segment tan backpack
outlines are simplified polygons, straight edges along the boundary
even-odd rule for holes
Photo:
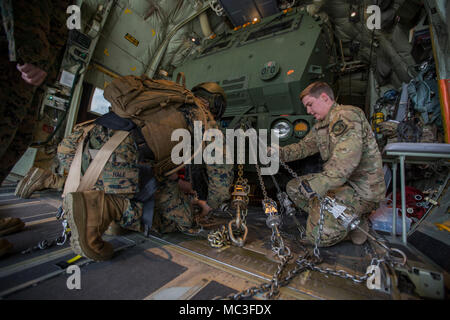
[[[192,92],[185,87],[185,78],[183,73],[179,73],[176,82],[165,80],[159,80],[151,79],[144,75],[140,77],[130,75],[113,80],[111,84],[106,87],[104,91],[104,97],[111,103],[112,111],[121,117],[126,118],[130,118],[139,125],[142,121],[151,120],[151,117],[160,110],[168,106],[172,106],[177,108],[185,104],[195,104],[200,107],[202,106],[200,101],[196,98]],[[181,78],[183,84],[178,84]]]
[[[178,111],[178,108],[186,104],[194,104],[198,106],[202,115],[200,119],[203,123],[205,130],[209,128],[208,122],[215,119],[205,107],[201,100],[194,96],[192,92],[185,87],[185,77],[183,73],[179,73],[176,82],[165,80],[159,80],[151,79],[144,75],[140,77],[134,76],[126,76],[113,80],[111,84],[106,87],[104,91],[104,96],[111,104],[112,111],[123,118],[128,118],[134,121],[142,129],[142,133],[147,144],[154,154],[157,162],[155,169],[161,174],[166,173],[175,167],[170,160],[171,150],[178,142],[171,141],[171,135],[174,129],[187,128],[186,122],[182,113]],[[183,84],[179,84],[181,78]]]

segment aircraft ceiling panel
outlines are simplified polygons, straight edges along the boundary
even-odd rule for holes
[[[154,6],[147,1],[118,1],[111,13],[101,33],[101,37],[95,51],[93,61],[121,75],[140,75],[144,73],[149,64],[165,37],[175,26],[193,13],[194,9],[191,3],[183,3],[179,6],[179,1],[175,0],[167,1],[153,1]],[[170,43],[166,52],[170,55],[175,55],[184,39],[183,32],[187,34],[190,29],[182,28],[173,39],[174,44]]]

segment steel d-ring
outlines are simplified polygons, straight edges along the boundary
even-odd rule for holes
[[[233,233],[232,227],[233,223],[237,225],[235,226],[238,227],[235,220],[231,220],[228,226],[230,240],[237,246],[239,247],[243,247],[245,243],[246,238],[248,233],[248,227],[243,224],[240,225],[240,227],[243,231],[244,229],[244,234],[242,238],[239,237],[236,239]]]
[[[389,251],[394,252],[395,252],[401,255],[403,259],[402,263],[400,263],[402,267],[403,266],[406,264],[407,260],[406,254],[402,251],[398,249],[394,248],[393,248]],[[390,257],[394,259],[400,259],[397,257]]]

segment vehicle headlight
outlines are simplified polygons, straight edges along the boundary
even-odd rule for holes
[[[286,120],[282,120],[277,122],[272,126],[272,130],[274,130],[275,135],[280,139],[284,139],[290,137],[290,136],[292,133],[292,127],[290,123]]]

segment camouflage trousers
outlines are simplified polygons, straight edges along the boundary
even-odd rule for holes
[[[143,203],[129,198],[131,197],[124,197],[123,213],[120,221],[117,221],[120,226],[126,229],[139,232],[143,232],[144,230],[142,222],[143,210]],[[121,197],[119,194],[117,197]]]
[[[35,94],[36,87],[29,85],[21,78],[21,74],[16,68],[16,63],[12,63],[8,61],[7,53],[0,52],[0,184],[2,183],[16,163],[23,155],[31,143],[33,138],[33,131],[37,117],[39,106],[39,94]]]
[[[287,184],[286,189],[289,196],[298,208],[308,213],[306,233],[307,239],[314,244],[319,232],[320,206],[320,201],[316,198],[309,200],[301,194],[298,188],[299,184],[298,180],[294,179]],[[330,190],[326,195],[337,200],[337,202],[346,206],[351,209],[353,213],[362,219],[367,219],[370,213],[377,208],[377,203],[367,201],[361,198],[350,185],[344,185],[336,189]],[[340,224],[337,221],[332,214],[325,210],[324,213],[324,220],[322,233],[320,237],[320,247],[327,247],[332,246],[344,240],[348,235],[349,231]]]
[[[155,203],[153,225],[158,232],[165,233],[174,232],[191,228],[194,221],[190,204],[190,198],[178,189],[178,182],[168,180],[161,183],[155,194]],[[134,231],[142,232],[144,227],[142,223],[143,209],[143,203],[132,199],[134,195],[122,195],[118,194],[111,198],[114,203],[112,205],[122,212],[121,219],[117,223],[123,228]]]
[[[179,190],[178,183],[174,181],[167,180],[162,182],[155,193],[155,203],[153,225],[156,230],[162,233],[168,233],[191,228],[193,224],[193,216],[189,197]],[[125,201],[117,201],[118,209],[123,212],[120,221],[116,222],[123,228],[134,231],[143,232],[142,218],[143,214],[143,203],[133,200],[131,195],[116,195],[118,199],[122,199]]]
[[[193,210],[190,204],[191,200],[189,196],[180,191],[177,181],[165,180],[160,185],[155,194],[155,211],[153,221],[153,225],[159,232],[166,233],[189,229],[193,226],[194,223]]]
[[[143,203],[133,200],[134,194],[112,194],[110,193],[101,198],[105,202],[99,205],[105,209],[103,210],[108,210],[107,216],[113,216],[114,221],[121,227],[130,230],[139,232],[143,232],[144,230],[142,223],[143,207]],[[85,193],[92,193],[92,191],[85,191]],[[95,211],[100,215],[101,213],[101,209],[100,211]],[[98,217],[98,221],[102,219],[102,217]],[[100,198],[96,199],[96,201],[99,202]],[[100,194],[97,195],[100,197]],[[90,197],[92,198],[92,194]]]

